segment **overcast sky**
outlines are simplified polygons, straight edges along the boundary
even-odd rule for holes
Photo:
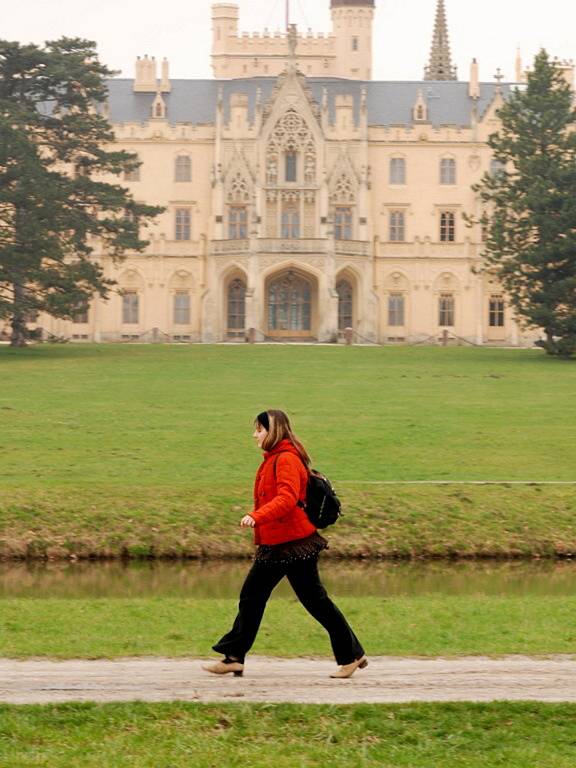
[[[133,77],[133,63],[137,55],[149,54],[170,59],[172,77],[210,78],[211,18],[211,0],[71,0],[0,0],[2,23],[1,36],[6,39],[38,43],[64,35],[88,38],[97,42],[101,60],[127,77]],[[520,46],[525,63],[530,61],[541,46],[559,58],[574,58],[576,54],[576,1],[570,0],[446,0],[452,54],[461,80],[468,79],[471,57],[479,59],[481,80],[491,80],[499,66],[507,79],[513,79],[516,48]],[[376,0],[374,79],[420,80],[428,58],[437,0]],[[284,28],[285,0],[237,0],[240,7],[240,30],[257,32],[267,26],[271,29]],[[315,31],[330,32],[329,0],[291,0],[292,18],[303,30],[310,27]]]

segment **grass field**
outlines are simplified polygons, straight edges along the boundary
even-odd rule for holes
[[[0,458],[3,472],[0,496],[0,556],[245,555],[251,546],[234,525],[250,504],[252,477],[260,459],[251,438],[253,416],[266,406],[286,409],[318,466],[332,478],[350,514],[333,530],[333,553],[351,555],[548,555],[576,553],[574,486],[416,486],[378,485],[373,482],[417,480],[576,481],[576,365],[531,350],[309,347],[81,345],[32,347],[24,350],[0,349]]]
[[[184,703],[156,704],[70,704],[54,706],[0,707],[0,762],[4,768],[27,768],[33,766],[56,768],[163,768],[213,768],[217,766],[263,768],[323,768],[327,766],[354,768],[543,768],[573,768],[576,743],[576,706],[502,702],[493,704],[437,704],[324,706],[308,705],[199,705]]]
[[[151,598],[129,599],[74,599],[3,599],[0,603],[0,657],[91,658],[133,656],[213,656],[212,645],[229,629],[235,616],[237,603],[236,599]],[[576,597],[508,597],[468,595],[464,597],[430,595],[418,597],[373,597],[335,598],[370,654],[400,656],[525,655],[574,654],[576,647]],[[253,653],[277,656],[332,656],[327,634],[292,597],[270,601]]]

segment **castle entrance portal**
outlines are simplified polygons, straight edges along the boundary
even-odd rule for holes
[[[283,338],[300,338],[304,339],[312,337],[312,329],[314,286],[312,280],[297,272],[289,270],[271,278],[267,285],[266,296],[267,320],[267,332],[269,336]]]

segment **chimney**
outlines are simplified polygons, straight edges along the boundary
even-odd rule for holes
[[[150,60],[147,55],[143,59],[138,56],[135,69],[134,92],[150,92],[155,93],[157,89],[156,76],[156,61],[153,56]]]
[[[480,99],[479,66],[476,59],[474,58],[471,64],[470,74],[469,93],[469,97],[472,99]]]

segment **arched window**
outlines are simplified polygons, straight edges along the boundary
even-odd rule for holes
[[[338,329],[342,331],[349,327],[353,327],[353,289],[351,283],[345,279],[337,281],[336,288],[338,296]]]
[[[175,165],[175,182],[191,182],[191,160],[189,156],[185,155],[176,156]]]
[[[312,293],[310,282],[304,277],[293,272],[289,271],[270,283],[268,294],[268,310],[269,330],[274,331],[292,331],[299,332],[311,330],[311,297]]]
[[[228,287],[227,302],[227,333],[229,337],[242,336],[245,330],[245,308],[246,286],[245,282],[241,278],[236,278],[231,281]]]

